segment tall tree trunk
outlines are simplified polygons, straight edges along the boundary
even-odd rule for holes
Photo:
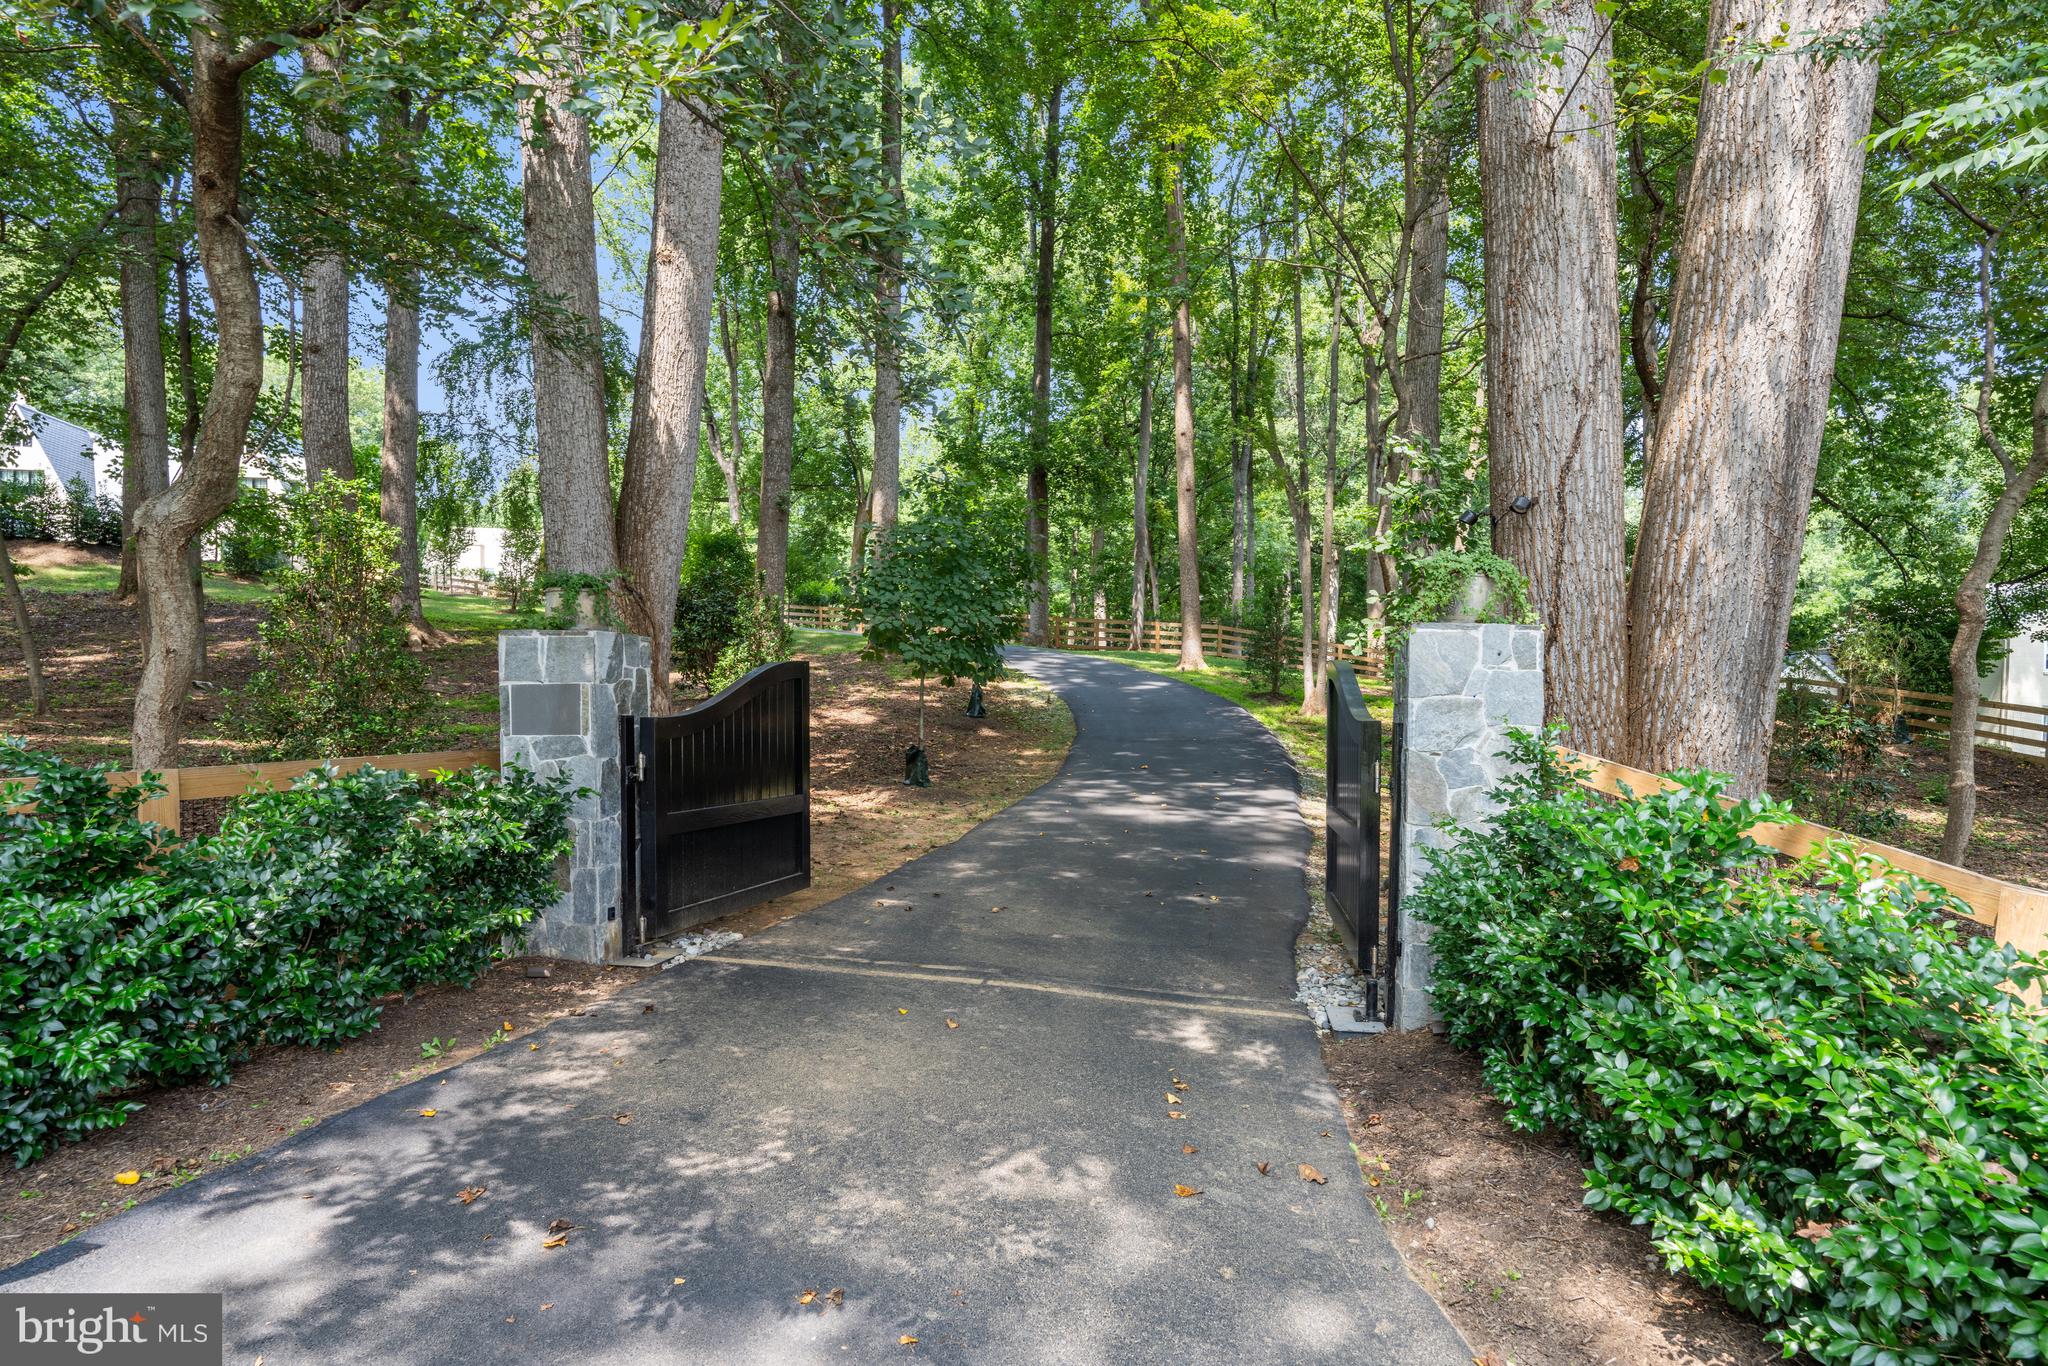
[[[737,528],[744,520],[739,480],[743,477],[746,463],[738,351],[732,335],[733,330],[729,300],[721,294],[717,301],[717,316],[719,339],[727,373],[729,428],[731,443],[730,465],[724,468],[727,477],[729,515]]]
[[[149,155],[136,146],[139,136],[131,115],[117,105],[117,149],[122,159],[117,174],[120,232],[119,280],[124,372],[123,508],[124,542],[117,598],[131,602],[139,596],[134,537],[135,517],[142,504],[169,485],[169,427],[163,342],[163,312],[158,235],[161,221],[161,193]]]
[[[193,453],[176,480],[137,509],[135,533],[138,572],[151,624],[142,673],[136,689],[131,763],[140,770],[175,766],[185,706],[198,658],[202,625],[199,598],[192,590],[187,554],[196,537],[231,504],[238,488],[240,461],[262,383],[264,341],[260,296],[240,220],[239,191],[243,171],[244,119],[241,66],[232,53],[212,3],[207,3],[209,21],[191,27],[192,73],[186,108],[192,148],[192,194],[198,253],[213,303],[216,341],[212,382]]]
[[[681,565],[686,551],[718,256],[723,144],[722,132],[691,102],[670,93],[662,98],[641,343],[616,527],[617,551],[623,578],[619,600],[627,626],[651,640],[654,709],[666,712],[670,703],[670,652]]]
[[[767,307],[761,381],[763,411],[761,434],[762,444],[756,560],[763,591],[768,597],[779,599],[785,594],[788,549],[795,418],[796,325],[794,312],[799,270],[799,239],[787,203],[779,198],[771,207],[769,251],[771,278]],[[777,188],[785,195],[795,192],[785,179]]]
[[[1500,63],[1480,78],[1479,127],[1484,216],[1488,457],[1498,550],[1526,573],[1545,638],[1546,714],[1565,723],[1576,746],[1611,756],[1623,747],[1627,637],[1613,111],[1611,22],[1591,0],[1531,9],[1524,0],[1486,0],[1492,13],[1517,12],[1534,30],[1502,46]],[[1553,67],[1538,48],[1560,43],[1563,67]],[[1510,514],[1509,504],[1524,495],[1536,501],[1526,514]]]
[[[892,239],[882,246],[877,274],[877,319],[873,405],[872,525],[881,533],[897,521],[899,494],[899,456],[901,417],[901,379],[897,332],[900,325],[902,291],[900,250]],[[897,0],[881,0],[883,78],[881,98],[883,133],[883,169],[891,192],[900,206],[904,197],[902,174],[902,60],[900,12]]]
[[[589,128],[587,118],[569,105],[576,92],[573,70],[551,69],[538,78],[544,96],[531,104],[523,157],[527,267],[538,291],[532,345],[536,449],[546,564],[551,573],[608,576],[617,572],[601,339]]]
[[[1153,437],[1153,333],[1148,299],[1142,324],[1137,442],[1132,464],[1134,550],[1132,578],[1130,649],[1142,649],[1146,616],[1146,592],[1152,564],[1152,554],[1149,497],[1149,474]]]
[[[1642,401],[1642,448],[1646,455],[1654,450],[1661,389],[1658,368],[1657,316],[1655,278],[1667,205],[1647,167],[1640,126],[1632,129],[1628,150],[1631,181],[1636,194],[1648,203],[1648,221],[1637,253],[1628,327],[1630,354]]]
[[[708,390],[700,396],[706,436],[711,454],[724,479],[727,510],[730,524],[736,529],[743,523],[743,517],[735,458],[726,448],[722,439],[714,406],[709,401]]]
[[[402,607],[414,643],[424,643],[435,636],[424,616],[421,595],[421,558],[418,532],[417,477],[420,417],[419,408],[420,321],[412,300],[418,297],[417,271],[408,267],[405,279],[386,286],[385,362],[380,449],[380,517],[397,532]],[[395,93],[381,130],[386,153],[410,178],[410,143],[418,131],[408,92]]]
[[[1055,289],[1056,237],[1061,135],[1061,110],[1064,80],[1054,80],[1048,99],[1035,217],[1037,254],[1034,287],[1034,343],[1029,441],[1031,463],[1027,483],[1027,549],[1032,565],[1026,633],[1027,642],[1043,645],[1049,643],[1050,574],[1049,553],[1049,472],[1047,464],[1049,436],[1053,294]]]
[[[1405,212],[1413,218],[1410,254],[1405,339],[1400,362],[1404,372],[1403,399],[1396,416],[1395,433],[1415,445],[1433,450],[1441,441],[1441,382],[1450,203],[1446,180],[1446,152],[1437,138],[1425,137],[1417,143],[1417,178],[1407,186]]]
[[[1176,468],[1176,527],[1178,543],[1181,641],[1177,668],[1184,670],[1206,669],[1201,634],[1201,601],[1196,491],[1195,428],[1192,388],[1192,327],[1185,218],[1183,150],[1178,144],[1169,149],[1168,188],[1166,210],[1173,289],[1172,340],[1175,462]]]
[[[33,717],[44,718],[52,715],[32,621],[13,566],[4,541],[0,541],[0,593],[6,597],[20,642]]]
[[[1342,328],[1343,324],[1341,277],[1331,276],[1331,316],[1328,349],[1326,407],[1321,516],[1321,552],[1315,686],[1304,694],[1303,713],[1310,716],[1323,715],[1326,709],[1326,684],[1334,658],[1338,624],[1338,592],[1340,556],[1335,520],[1336,499],[1340,482],[1338,452]]]
[[[337,252],[323,250],[313,254],[306,267],[304,399],[300,418],[306,481],[309,485],[329,475],[350,480],[356,475],[349,419],[349,271],[347,261]],[[309,119],[305,137],[317,161],[326,163],[326,173],[338,176],[347,148],[345,136],[322,118]],[[306,71],[311,76],[337,77],[339,67],[334,57],[315,44],[301,49]]]
[[[1993,306],[1994,262],[1999,233],[1989,230],[1980,245],[1979,295],[1983,314],[1982,368],[1976,406],[1978,432],[1998,464],[2004,483],[1981,530],[1973,559],[1954,594],[1959,623],[1950,654],[1951,702],[1948,744],[1949,771],[1945,826],[1939,858],[1961,865],[1972,837],[1976,805],[1975,754],[1980,698],[1978,651],[1987,623],[1987,592],[2003,556],[2005,544],[2017,514],[2048,471],[2048,371],[2041,376],[2033,398],[2030,454],[2025,466],[2016,465],[1992,421],[1991,405],[1997,374],[1997,339]]]
[[[1726,80],[1704,86],[1685,220],[1674,267],[1671,336],[1655,449],[1650,459],[1631,586],[1628,762],[1658,771],[1701,765],[1732,774],[1738,795],[1762,791],[1778,683],[1829,395],[1876,82],[1876,62],[1839,58],[1826,64],[1796,52],[1728,63]],[[1715,0],[1707,51],[1720,54],[1749,35],[1777,32],[1782,21],[1795,36],[1849,32],[1880,13],[1883,0]]]
[[[1307,709],[1319,704],[1320,690],[1316,665],[1319,620],[1312,566],[1312,513],[1308,490],[1311,445],[1307,418],[1306,357],[1301,292],[1300,244],[1297,232],[1294,245],[1295,264],[1291,273],[1291,310],[1293,357],[1293,405],[1299,485],[1283,464],[1282,473],[1288,477],[1290,512],[1294,522],[1298,579],[1301,596],[1301,670],[1304,714],[1314,714]]]

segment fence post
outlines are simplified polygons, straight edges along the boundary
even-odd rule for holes
[[[1394,854],[1399,884],[1393,888],[1393,937],[1398,949],[1393,1029],[1427,1028],[1436,1017],[1431,998],[1434,959],[1429,947],[1430,926],[1409,916],[1409,896],[1429,872],[1423,849],[1446,846],[1453,836],[1436,827],[1444,817],[1466,829],[1483,827],[1498,805],[1492,790],[1512,767],[1502,756],[1509,728],[1537,730],[1543,723],[1542,635],[1539,628],[1479,623],[1427,623],[1414,627],[1396,664],[1395,730],[1404,747],[1397,764],[1404,790],[1395,798]]]
[[[620,953],[624,764],[620,716],[647,714],[651,699],[650,647],[647,638],[608,630],[500,632],[501,763],[518,764],[543,777],[565,776],[586,793],[573,802],[569,824],[575,843],[562,883],[562,895],[528,930],[529,952],[599,963]]]
[[[153,822],[165,828],[174,840],[181,834],[181,770],[174,768],[161,771],[160,776],[165,789],[162,794],[144,801],[137,808],[137,819],[146,822]]]

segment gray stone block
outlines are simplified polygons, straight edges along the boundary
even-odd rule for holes
[[[1485,719],[1497,726],[1532,730],[1541,726],[1544,712],[1543,679],[1540,671],[1500,670],[1485,674],[1484,687]]]
[[[533,738],[527,748],[535,761],[556,761],[585,756],[589,753],[589,741],[581,734],[544,735]]]
[[[1490,782],[1493,776],[1489,771],[1478,748],[1472,747],[1450,751],[1439,758],[1437,766],[1445,789],[1456,789]]]
[[[584,729],[584,689],[574,684],[539,683],[515,683],[504,686],[503,730],[508,734],[518,736],[581,734]]]
[[[1416,700],[1463,694],[1479,657],[1478,644],[1469,629],[1445,628],[1422,625],[1415,628],[1408,644],[1405,681],[1408,695]]]
[[[499,637],[499,667],[501,682],[523,682],[542,681],[540,637],[533,632],[502,632]]]
[[[1514,631],[1512,645],[1513,665],[1518,670],[1538,670],[1543,666],[1543,637],[1541,629],[1536,627],[1516,627]]]
[[[1475,695],[1430,698],[1412,697],[1406,731],[1406,741],[1411,752],[1439,754],[1477,744],[1485,730],[1486,716],[1483,700]]]
[[[581,683],[593,681],[595,674],[595,643],[589,634],[578,632],[549,633],[545,638],[545,677],[549,683]]]
[[[1406,821],[1420,823],[1432,820],[1446,809],[1448,790],[1445,780],[1432,756],[1411,751],[1404,770],[1405,804],[1404,810]]]
[[[1488,670],[1498,669],[1509,666],[1512,653],[1512,636],[1515,629],[1511,624],[1490,623],[1481,626],[1480,668]]]

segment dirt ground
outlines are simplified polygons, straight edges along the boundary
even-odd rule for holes
[[[22,583],[55,716],[43,720],[29,716],[27,683],[10,615],[0,614],[0,731],[79,761],[128,761],[134,690],[141,671],[139,608],[117,602],[109,592],[43,590],[32,575]],[[185,767],[256,759],[259,745],[237,735],[229,720],[236,693],[245,687],[255,667],[254,643],[265,609],[259,603],[226,599],[210,587],[206,613],[208,674],[189,704],[180,760]],[[496,633],[486,630],[456,630],[428,654],[435,705],[417,751],[493,747],[497,741]],[[113,551],[25,540],[8,544],[16,562],[40,571],[101,567],[116,561]]]
[[[2048,763],[1981,746],[1977,751],[1978,816],[1964,863],[1974,871],[2039,888],[2048,888]],[[1923,736],[1906,745],[1888,747],[1887,753],[1904,766],[1906,775],[1897,809],[1907,823],[1877,839],[1930,856],[1938,855],[1944,824],[1947,774],[1945,736]]]
[[[144,1107],[124,1125],[59,1151],[17,1172],[0,1198],[0,1266],[11,1265],[209,1170],[231,1164],[322,1119],[493,1047],[530,1047],[525,1036],[550,1020],[579,1012],[642,977],[645,970],[516,959],[490,971],[472,987],[438,987],[387,1006],[380,1029],[331,1051],[301,1048],[266,1049],[239,1068],[226,1087],[188,1086],[140,1093]],[[902,787],[902,749],[917,733],[917,686],[884,666],[838,651],[813,656],[813,887],[699,928],[750,932],[822,904],[958,837],[1053,776],[1074,736],[1071,715],[1053,693],[1028,679],[1001,680],[987,688],[987,719],[964,717],[965,690],[934,690],[926,720],[934,786],[921,790]],[[72,634],[56,651],[67,669],[89,670],[77,656],[98,649],[115,630],[102,619],[98,646]],[[32,739],[86,758],[80,746],[31,732]],[[87,602],[81,615],[89,619],[121,610]],[[123,1187],[113,1178],[130,1170],[142,1174],[139,1184]],[[530,979],[528,966],[551,975]]]

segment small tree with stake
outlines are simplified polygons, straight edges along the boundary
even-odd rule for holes
[[[1014,583],[974,522],[959,508],[941,506],[916,521],[897,524],[874,546],[860,581],[858,606],[866,628],[865,658],[896,658],[917,669],[919,679],[919,742],[906,753],[906,784],[928,786],[924,714],[927,679],[935,676],[948,688],[962,677],[981,683],[1003,672],[1002,647],[1009,632],[1008,611]]]

